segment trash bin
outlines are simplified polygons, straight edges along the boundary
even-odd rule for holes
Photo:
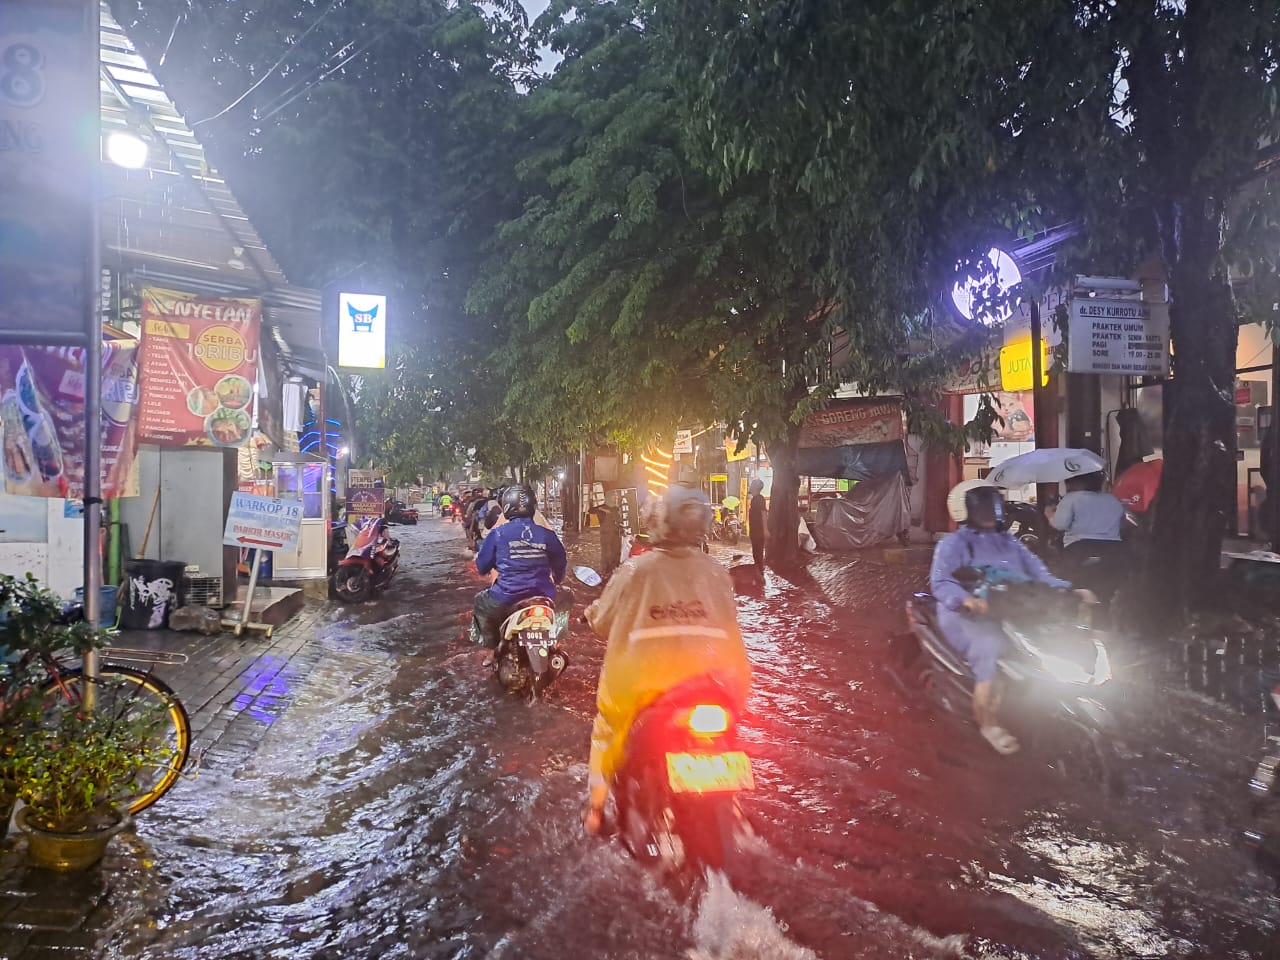
[[[125,561],[125,579],[121,587],[124,593],[120,622],[121,629],[159,629],[167,627],[170,613],[181,605],[186,562],[139,560]]]
[[[116,608],[118,587],[109,585],[100,586],[99,615],[98,629],[107,629],[115,625],[117,615]],[[84,587],[75,588],[74,594],[77,603],[83,605],[84,599]]]

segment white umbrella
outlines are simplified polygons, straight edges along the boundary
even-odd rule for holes
[[[1043,448],[1007,459],[993,469],[986,479],[993,484],[1004,487],[1017,487],[1034,483],[1056,483],[1072,477],[1095,473],[1105,469],[1105,463],[1099,455],[1087,449],[1067,448]]]

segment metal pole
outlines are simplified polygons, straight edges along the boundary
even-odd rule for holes
[[[252,603],[257,584],[263,552],[261,548],[254,548],[254,559],[251,566],[250,576],[245,600],[239,624],[235,630],[238,636],[242,629],[250,623]]]
[[[102,574],[99,546],[101,523],[101,378],[102,344],[100,286],[101,279],[99,209],[101,169],[99,67],[100,9],[98,0],[86,0],[86,26],[91,62],[86,65],[87,80],[91,85],[93,109],[91,114],[94,132],[89,197],[90,202],[88,256],[88,301],[85,319],[85,354],[84,397],[85,423],[83,479],[84,531],[83,584],[85,620],[96,629],[99,623]],[[84,701],[85,710],[92,710],[96,699],[96,681],[99,665],[96,651],[89,651],[84,655],[83,668],[86,679]]]
[[[1280,395],[1280,349],[1273,339],[1272,350],[1270,399],[1271,414],[1268,429],[1270,436],[1270,457],[1269,472],[1278,489],[1274,490],[1266,486],[1265,515],[1265,528],[1269,537],[1272,551],[1280,547],[1280,478],[1280,431]]]
[[[1037,450],[1043,446],[1048,414],[1042,383],[1044,375],[1042,351],[1042,325],[1038,299],[1031,299],[1030,304],[1033,408],[1034,420],[1034,441]],[[1048,498],[1056,492],[1056,484],[1037,484],[1037,503],[1042,509]]]

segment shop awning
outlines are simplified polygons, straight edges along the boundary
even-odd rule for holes
[[[121,26],[102,1],[100,45],[101,124],[104,144],[112,133],[129,133],[147,143],[147,161],[141,169],[126,169],[108,161],[102,164],[101,228],[104,269],[131,277],[137,285],[166,286],[199,294],[261,297],[264,318],[289,369],[316,378],[324,372],[320,341],[320,297],[317,291],[292,286],[226,183],[209,164],[202,145]]]

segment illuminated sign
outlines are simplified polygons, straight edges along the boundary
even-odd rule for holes
[[[1026,338],[1012,341],[1000,350],[1000,364],[1001,390],[1008,392],[1019,392],[1033,389],[1033,379],[1031,338]],[[1041,386],[1048,385],[1048,371],[1050,364],[1048,343],[1041,339],[1042,364]]]
[[[339,298],[339,348],[338,365],[342,367],[383,369],[386,364],[386,297],[381,295],[350,293],[340,293]]]

